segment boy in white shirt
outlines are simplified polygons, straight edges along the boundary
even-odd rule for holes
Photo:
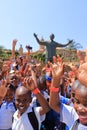
[[[31,124],[34,123],[34,125],[36,121],[37,125],[37,128],[34,130],[40,130],[41,124],[41,123],[45,118],[45,113],[49,111],[50,109],[48,103],[40,92],[38,88],[36,86],[33,79],[31,78],[25,78],[24,85],[25,86],[21,86],[17,88],[15,98],[15,102],[17,109],[17,110],[14,115],[13,122],[12,130],[33,130],[34,128],[32,127],[35,127]],[[37,123],[36,120],[32,119],[34,120],[32,121],[31,122],[28,116],[28,113],[32,112],[33,110],[32,106],[30,104],[32,99],[31,96],[31,92],[33,92],[33,93],[37,98],[41,106],[42,107],[35,107],[34,110],[37,120]]]

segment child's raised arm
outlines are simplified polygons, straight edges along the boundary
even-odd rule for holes
[[[16,58],[15,57],[15,47],[18,40],[16,39],[14,39],[12,43],[12,59]]]
[[[50,90],[50,102],[49,102],[52,109],[53,109],[57,112],[59,113],[60,111],[60,102],[59,98],[60,84],[61,77],[63,74],[64,67],[64,63],[62,62],[59,63],[59,61],[57,65],[57,63],[55,64],[50,63],[50,65],[52,69],[52,82]]]
[[[46,113],[50,110],[49,104],[48,103],[41,93],[37,86],[36,78],[33,70],[31,70],[32,76],[32,78],[30,77],[24,79],[24,86],[28,89],[35,95],[39,102],[41,106],[40,111],[40,115],[42,115]]]
[[[7,90],[6,86],[7,82],[6,80],[2,80],[1,83],[2,81],[0,88],[0,104],[1,104],[6,94]]]

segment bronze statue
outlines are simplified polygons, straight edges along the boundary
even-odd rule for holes
[[[50,37],[50,41],[44,41],[38,40],[40,39],[36,36],[38,35],[34,33],[34,36],[39,44],[45,46],[46,46],[46,63],[48,61],[52,61],[53,56],[56,56],[56,48],[59,47],[64,47],[68,46],[71,42],[72,44],[72,40],[71,40],[66,44],[61,44],[55,41],[54,40],[55,37],[54,34],[51,34]]]

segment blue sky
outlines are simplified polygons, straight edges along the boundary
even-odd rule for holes
[[[43,37],[45,40],[49,40],[49,35],[52,33],[54,33],[55,37],[55,41],[56,41],[63,44],[67,42],[67,39],[73,39],[78,43],[79,43],[83,46],[83,50],[87,48],[87,0],[0,0],[0,45],[4,46],[6,48],[11,49],[11,44],[13,39],[17,38],[18,40],[16,47],[16,49],[18,49],[21,43],[23,47],[25,52],[25,48],[26,44],[30,44],[33,48],[33,52],[34,51],[38,50],[39,46],[35,39],[33,35],[34,31],[37,34],[39,38]]]

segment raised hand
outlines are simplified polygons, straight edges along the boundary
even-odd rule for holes
[[[18,40],[16,39],[14,39],[12,43],[12,46],[15,47]]]
[[[62,76],[64,68],[64,64],[63,63],[61,64],[54,64],[54,66],[51,62],[50,64],[52,69],[52,77],[55,78],[60,78]]]
[[[87,62],[82,62],[84,63],[80,64],[80,66],[77,72],[77,76],[79,81],[86,86],[87,86],[87,78],[86,80],[87,74]]]
[[[77,55],[80,61],[80,65],[78,70],[77,73],[78,80],[87,87],[87,78],[86,80],[87,74],[87,49],[86,52],[85,50],[86,54],[84,57],[83,54],[82,55],[81,51],[77,51]]]
[[[64,63],[62,62],[57,62],[56,64],[52,64],[50,61],[49,64],[52,69],[52,73],[53,85],[55,86],[60,84],[60,80],[63,74],[64,68]],[[56,58],[56,57],[55,56],[55,58]]]
[[[37,37],[37,35],[38,34],[34,33],[34,37]]]
[[[34,81],[31,77],[26,77],[23,82],[24,88],[25,86],[28,90],[33,91],[36,87],[37,89],[37,87]]]
[[[79,68],[78,75],[77,76],[79,81],[84,85],[87,87],[87,77],[86,79],[87,75],[87,70],[84,69],[80,70]],[[84,65],[87,69],[87,64],[85,65]],[[85,64],[85,63],[84,62],[84,64]]]
[[[15,47],[18,40],[16,39],[14,39],[12,43],[12,58],[16,57],[15,56]]]
[[[7,92],[7,88],[6,87],[7,81],[5,80],[0,81],[2,82],[0,88],[0,99],[2,100],[5,96]]]
[[[69,44],[73,42],[73,40],[69,40]]]

